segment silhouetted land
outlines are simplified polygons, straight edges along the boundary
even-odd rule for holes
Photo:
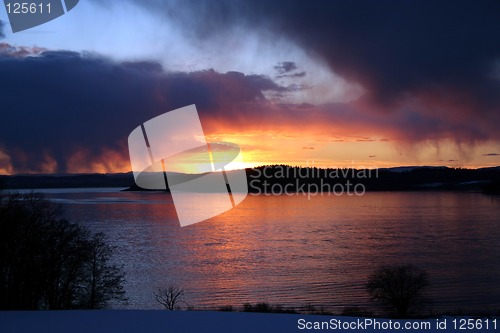
[[[321,191],[327,191],[339,183],[345,187],[347,182],[353,186],[361,183],[366,191],[405,191],[428,190],[458,190],[483,192],[489,194],[500,194],[500,167],[473,169],[438,167],[407,167],[380,169],[328,169],[292,167],[284,165],[275,165],[246,169],[250,193],[267,193],[273,186],[277,187],[289,185],[286,189],[290,192],[303,190],[310,186],[316,186]],[[140,191],[144,190],[134,184],[133,175],[129,173],[106,174],[73,174],[0,176],[0,188],[10,189],[29,188],[68,188],[103,187],[123,187],[133,191]],[[199,175],[189,175],[189,177],[196,177]]]
[[[80,188],[103,187],[128,187],[134,182],[132,172],[127,173],[105,174],[60,174],[34,175],[24,175],[0,176],[0,188],[11,189],[64,188]]]
[[[407,191],[430,190],[454,190],[475,191],[496,194],[500,193],[500,167],[473,169],[438,167],[406,167],[370,170],[366,169],[334,169],[300,168],[277,165],[247,170],[250,192],[258,192],[259,185],[268,182],[267,188],[271,188],[276,183],[281,185],[294,184],[288,188],[298,190],[301,185],[304,189],[311,184],[315,184],[321,190],[330,188],[334,190],[336,184],[341,184],[345,190],[347,182],[353,187],[357,184],[362,184],[366,191]],[[254,182],[252,187],[252,181],[258,179]]]

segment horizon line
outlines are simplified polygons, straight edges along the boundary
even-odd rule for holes
[[[441,165],[402,165],[390,167],[358,167],[360,168],[352,167],[340,167],[336,166],[328,167],[304,166],[300,166],[285,164],[264,164],[259,166],[226,170],[223,171],[229,172],[240,170],[246,170],[270,167],[277,167],[279,166],[293,168],[311,169],[314,168],[322,170],[347,169],[360,170],[385,170],[409,168],[415,169],[420,168],[432,168],[436,169],[441,168],[452,169],[475,170],[500,168],[500,165],[492,166],[466,167],[460,167]],[[90,175],[120,175],[133,174],[132,170],[128,171],[116,172],[107,172],[103,173],[99,172],[65,172],[43,173],[28,172],[24,173],[0,174],[0,177],[27,176],[67,176]],[[170,171],[169,173],[173,173],[190,175],[205,174],[203,173],[191,173]],[[212,172],[221,172],[222,170],[216,170]]]

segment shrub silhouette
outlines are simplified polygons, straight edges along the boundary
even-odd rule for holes
[[[292,308],[284,307],[281,305],[273,305],[265,302],[261,302],[257,303],[254,305],[248,302],[243,304],[243,311],[246,312],[269,313],[283,313],[294,314],[298,312],[296,310]]]
[[[372,300],[381,304],[395,311],[396,315],[400,317],[406,317],[410,311],[415,310],[424,305],[427,301],[423,294],[425,288],[430,285],[428,275],[425,271],[419,269],[412,265],[401,265],[399,266],[384,266],[377,268],[370,277],[366,286],[371,296]]]
[[[93,235],[85,228],[58,218],[58,207],[36,195],[4,194],[0,193],[0,309],[6,310],[63,309],[85,308],[94,309],[105,307],[110,300],[125,301],[123,286],[124,276],[120,268],[110,263],[113,248],[106,245],[104,234]]]
[[[350,306],[344,308],[341,313],[342,316],[347,316],[366,317],[373,317],[373,313],[363,308],[356,306]]]

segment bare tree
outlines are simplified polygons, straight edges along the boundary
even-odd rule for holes
[[[159,288],[157,293],[155,294],[155,298],[157,302],[164,306],[166,310],[174,310],[180,308],[179,303],[183,303],[187,305],[183,298],[184,294],[184,290],[174,285],[171,285],[166,288]]]
[[[370,277],[366,286],[371,296],[372,300],[381,304],[394,310],[399,317],[405,317],[410,311],[415,310],[424,305],[428,301],[424,296],[424,290],[430,285],[428,275],[425,271],[419,269],[412,265],[402,265],[398,266],[383,266],[377,269]]]
[[[111,301],[126,301],[123,288],[124,274],[121,268],[112,263],[113,247],[107,245],[103,234],[92,234],[87,228],[58,218],[58,208],[37,194],[22,195],[15,193],[0,193],[0,310],[70,309],[81,308],[103,308]]]
[[[111,246],[106,243],[106,236],[102,233],[98,233],[93,235],[90,241],[88,251],[89,257],[87,261],[87,278],[84,285],[82,286],[85,291],[82,296],[83,306],[89,309],[97,309],[104,308],[111,300],[122,302],[127,302],[123,285],[125,281],[122,267],[109,263],[115,247]]]

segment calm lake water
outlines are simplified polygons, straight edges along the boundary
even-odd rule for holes
[[[370,303],[364,286],[370,273],[381,264],[413,264],[428,271],[432,285],[429,291],[433,302],[432,311],[500,311],[500,198],[473,193],[433,192],[399,192],[367,193],[362,197],[342,196],[305,197],[301,196],[249,196],[237,207],[213,219],[183,228],[179,227],[171,197],[163,193],[121,192],[117,189],[41,190],[50,198],[62,204],[65,218],[89,227],[93,231],[106,233],[117,249],[115,260],[124,265],[127,276],[126,290],[129,300],[128,309],[159,309],[153,295],[158,287],[174,284],[184,289],[187,303],[197,308],[213,309],[227,305],[238,307],[247,302],[267,302],[286,306],[301,307],[310,304],[338,312],[348,306],[370,307]]]

